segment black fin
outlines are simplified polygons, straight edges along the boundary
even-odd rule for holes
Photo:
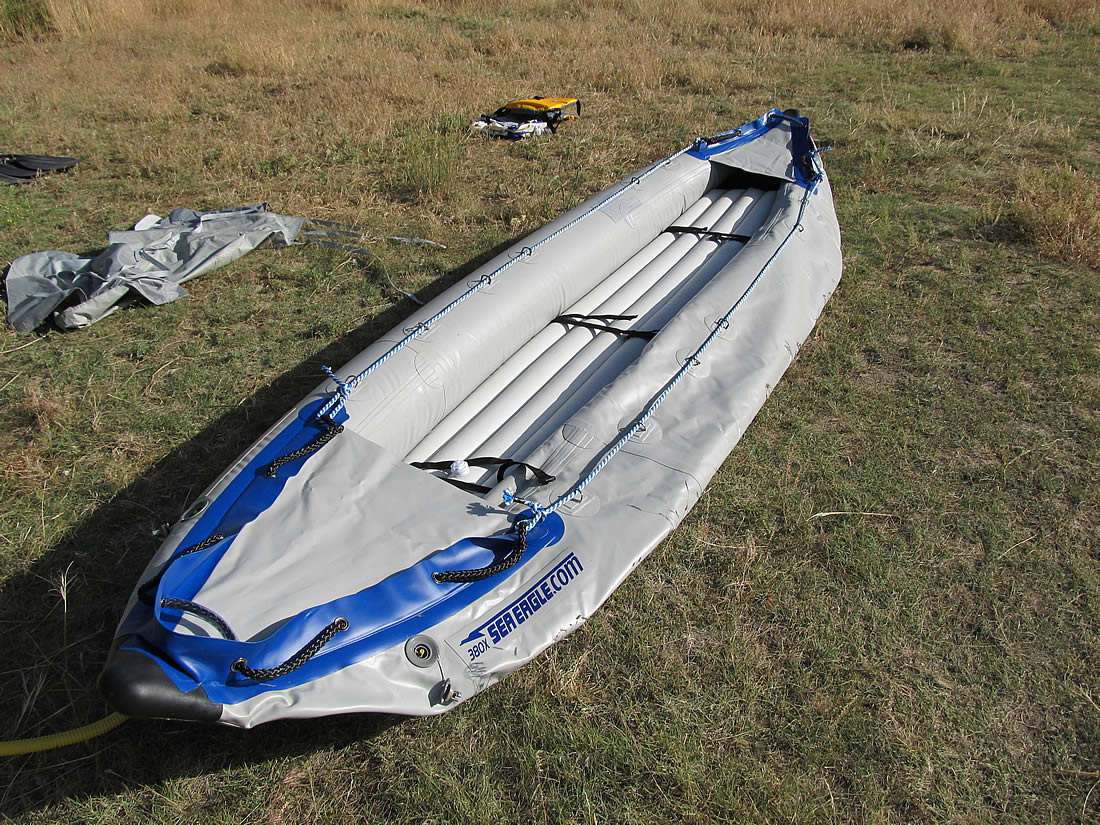
[[[137,651],[116,649],[112,653],[98,681],[99,690],[110,705],[127,716],[211,722],[217,722],[221,715],[221,705],[210,701],[200,686],[186,693],[177,687],[155,660]]]

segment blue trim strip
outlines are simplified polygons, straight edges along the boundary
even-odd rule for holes
[[[528,532],[527,550],[520,562],[508,571],[485,580],[462,584],[436,583],[431,574],[453,569],[477,568],[489,565],[512,548],[513,537],[467,538],[364,590],[308,609],[287,620],[262,639],[246,642],[176,633],[169,629],[178,611],[159,608],[159,591],[154,612],[145,609],[146,620],[139,634],[120,646],[153,657],[181,691],[187,692],[201,685],[210,701],[231,705],[271,690],[285,689],[309,682],[373,656],[435,626],[493,590],[547,547],[557,544],[566,532],[564,522],[556,515],[543,521]],[[280,666],[334,619],[343,616],[350,626],[304,666],[284,676],[260,684],[230,671],[232,663],[243,656],[254,669]],[[204,580],[229,542],[193,555],[201,557],[194,565],[184,565],[185,559],[165,573],[161,588],[173,592],[187,592],[192,581]]]
[[[792,138],[791,143],[795,182],[805,188],[809,188],[815,185],[817,179],[810,157],[814,147],[809,131],[809,119],[805,117],[793,117],[776,108],[757,119],[746,124],[730,133],[728,138],[720,140],[712,138],[713,142],[700,138],[693,149],[687,153],[692,156],[704,160],[709,160],[716,156],[753,141],[780,125],[785,123],[790,125]]]
[[[758,119],[745,124],[739,128],[729,133],[730,137],[713,143],[701,138],[697,140],[694,148],[687,153],[702,160],[709,160],[714,156],[728,151],[736,147],[749,143],[771,130],[775,124],[770,120],[774,114],[782,114],[780,110],[773,109]]]
[[[166,564],[165,570],[181,565],[190,570],[212,557],[220,558],[243,526],[257,517],[273,503],[289,479],[301,470],[309,456],[291,462],[280,468],[276,478],[268,480],[262,472],[272,461],[309,443],[318,433],[323,425],[317,421],[316,413],[328,399],[322,399],[302,408],[297,417],[289,422],[232,480],[226,488],[206,508],[179,543],[180,549],[195,545],[216,534],[227,536],[226,540],[206,551],[179,559],[178,554]],[[138,604],[125,618],[119,630],[120,635],[135,632],[147,622],[148,616],[139,614]],[[185,598],[193,596],[205,581],[205,577],[189,594],[175,593],[171,595]],[[346,422],[348,415],[342,410],[332,418],[338,423]]]

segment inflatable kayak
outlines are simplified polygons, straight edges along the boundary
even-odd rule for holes
[[[330,376],[255,443],[185,511],[144,573],[126,609],[99,686],[110,704],[127,715],[213,721],[246,727],[277,719],[355,712],[431,715],[454,707],[504,677],[582,624],[688,512],[796,355],[840,278],[840,238],[829,183],[804,117],[775,110],[740,128],[693,144],[617,184],[519,242],[414,314]]]

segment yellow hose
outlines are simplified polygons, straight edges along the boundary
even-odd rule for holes
[[[7,741],[0,741],[0,756],[13,756],[49,750],[66,746],[89,740],[111,731],[127,720],[127,716],[116,712],[91,724],[55,734],[31,738]]]

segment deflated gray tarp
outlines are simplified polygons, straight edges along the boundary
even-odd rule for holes
[[[59,251],[36,252],[19,258],[11,264],[6,281],[9,320],[18,332],[31,332],[52,314],[59,329],[70,330],[88,326],[141,297],[155,305],[171,302],[188,294],[179,284],[229,263],[261,245],[279,247],[291,245],[306,219],[270,213],[266,204],[203,212],[179,207],[163,218],[152,215],[138,222],[133,230],[109,233],[109,246],[92,258]]]

